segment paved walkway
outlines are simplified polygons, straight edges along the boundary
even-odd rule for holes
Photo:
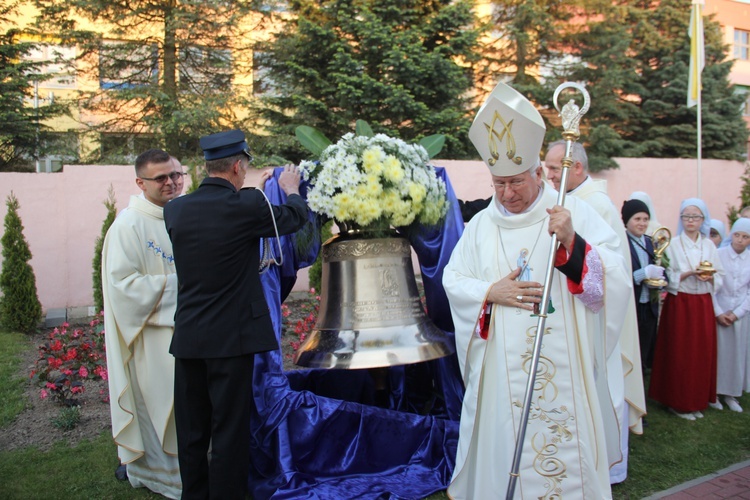
[[[746,461],[700,478],[695,479],[648,497],[648,500],[657,499],[683,500],[700,499],[750,499],[750,461]]]

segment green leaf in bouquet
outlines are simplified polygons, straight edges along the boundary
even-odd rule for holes
[[[430,158],[434,158],[442,149],[445,143],[445,136],[441,134],[435,134],[423,138],[419,142],[420,145],[425,148]]]
[[[330,140],[318,130],[316,128],[304,125],[300,125],[295,130],[295,134],[301,145],[307,149],[316,157],[320,157],[325,148],[332,144]]]
[[[356,122],[355,132],[357,136],[373,137],[374,133],[372,129],[368,123],[364,120],[358,119]]]

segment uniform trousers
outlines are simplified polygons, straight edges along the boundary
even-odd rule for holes
[[[250,460],[250,420],[254,405],[252,386],[254,353],[240,356],[225,358],[191,359],[175,358],[175,418],[178,443],[178,457],[183,488],[182,499],[244,499],[246,495]],[[209,446],[211,447],[209,464]]]

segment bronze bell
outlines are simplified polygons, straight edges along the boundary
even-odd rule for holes
[[[296,354],[295,363],[303,367],[357,369],[403,365],[439,358],[456,352],[453,339],[436,327],[426,315],[419,296],[411,259],[411,247],[404,237],[367,238],[360,234],[339,234],[327,241],[322,248],[321,304],[315,327]]]

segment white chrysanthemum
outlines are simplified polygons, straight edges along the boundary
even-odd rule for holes
[[[418,145],[411,145],[401,140],[378,134],[373,137],[359,136],[350,133],[343,136],[338,142],[327,147],[321,155],[319,163],[303,161],[300,165],[303,177],[312,184],[308,192],[308,202],[311,209],[342,221],[366,225],[383,218],[392,225],[404,226],[416,221],[427,224],[435,224],[443,217],[447,209],[445,198],[446,190],[444,183],[436,177],[433,167],[428,164],[429,157],[425,149]]]

